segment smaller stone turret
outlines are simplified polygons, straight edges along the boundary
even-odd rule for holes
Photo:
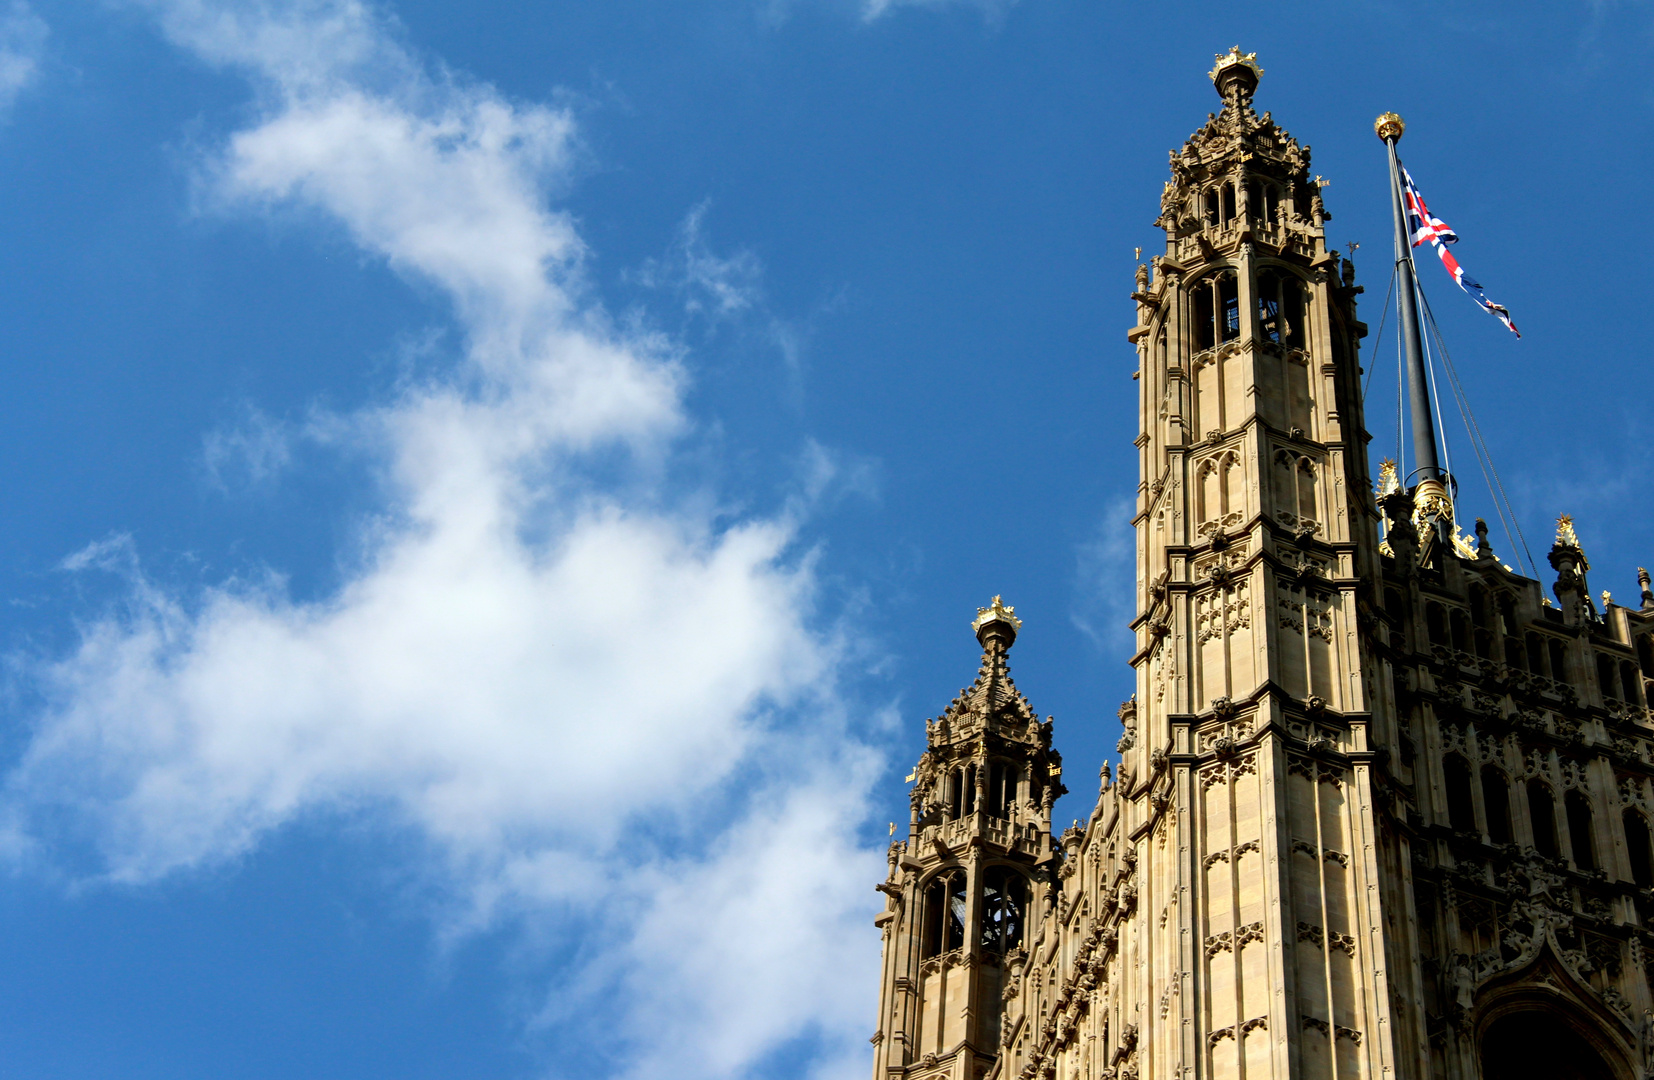
[[[1054,868],[1060,857],[1052,841],[1050,819],[1053,801],[1062,794],[1060,757],[1051,747],[1052,720],[1042,722],[1011,679],[1007,656],[1021,629],[1022,621],[996,596],[970,623],[983,651],[976,679],[926,725],[927,746],[911,774],[909,837],[891,846],[888,879],[877,887],[888,896],[886,910],[875,920],[884,932],[881,1025],[875,1039],[875,1077],[919,1067],[922,1075],[974,1080],[998,1055],[1003,991],[1008,975],[1024,962],[1026,926],[1054,901]]]

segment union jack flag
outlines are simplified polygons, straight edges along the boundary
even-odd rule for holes
[[[1431,215],[1410,174],[1403,166],[1402,172],[1405,184],[1404,203],[1408,215],[1412,246],[1417,247],[1427,241],[1431,242],[1446,269],[1461,288],[1482,308],[1495,316],[1520,339],[1520,334],[1506,308],[1489,300],[1478,282],[1466,273],[1446,245],[1457,242],[1459,237],[1446,223]]]

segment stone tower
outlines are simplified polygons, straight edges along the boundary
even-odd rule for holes
[[[1042,723],[1011,680],[1006,657],[1022,622],[996,596],[972,623],[983,651],[978,677],[934,721],[926,720],[927,746],[911,777],[909,844],[891,847],[886,911],[876,920],[886,933],[881,1011],[890,1021],[876,1038],[876,1076],[899,1075],[911,1064],[957,1080],[974,1080],[995,1061],[999,1045],[1007,959],[1024,941],[1030,909],[1043,905],[1042,872],[1053,860],[1050,821],[1052,802],[1065,791],[1060,785],[1060,756],[1050,748],[1051,722]]]
[[[1234,49],[1210,73],[1224,106],[1174,155],[1160,207],[1167,251],[1138,271],[1134,328],[1140,400],[1135,696],[1123,705],[1117,776],[1106,763],[1091,816],[1053,841],[1048,824],[1061,770],[1049,736],[1004,674],[1004,654],[1020,625],[996,600],[974,623],[985,652],[980,677],[934,725],[914,779],[909,835],[891,847],[874,1080],[1147,1080],[1151,1078],[1494,1078],[1539,1075],[1628,1080],[1654,1075],[1653,1009],[1645,963],[1654,915],[1653,590],[1645,573],[1636,609],[1591,600],[1579,537],[1565,517],[1550,555],[1556,600],[1494,556],[1483,525],[1462,536],[1439,486],[1408,488],[1386,462],[1376,492],[1367,473],[1353,270],[1325,245],[1326,211],[1304,147],[1251,106],[1261,69]]]

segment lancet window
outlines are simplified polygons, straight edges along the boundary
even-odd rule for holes
[[[986,811],[991,818],[1010,819],[1012,808],[1016,800],[1019,772],[1015,766],[1005,762],[994,762],[990,764]]]
[[[1647,821],[1642,814],[1634,810],[1626,810],[1623,816],[1627,850],[1633,880],[1640,888],[1654,888],[1654,850]]]
[[[1533,835],[1533,846],[1543,856],[1554,858],[1560,854],[1556,831],[1554,798],[1549,786],[1541,780],[1531,780],[1527,786],[1529,817]]]
[[[922,938],[922,951],[925,958],[963,947],[966,913],[966,875],[963,870],[951,870],[937,875],[926,888],[924,896]]]
[[[1192,310],[1194,346],[1197,352],[1238,338],[1240,334],[1240,318],[1237,277],[1230,271],[1223,271],[1197,281],[1190,290]]]
[[[1574,864],[1581,870],[1594,870],[1597,866],[1596,852],[1593,834],[1593,814],[1587,797],[1583,792],[1576,790],[1567,791],[1564,801]]]
[[[1475,833],[1476,829],[1474,808],[1469,767],[1462,757],[1450,755],[1443,760],[1443,766],[1449,822],[1455,831]]]
[[[1273,269],[1266,269],[1259,274],[1257,280],[1257,297],[1259,334],[1264,340],[1289,348],[1303,348],[1304,336],[1303,327],[1305,307],[1305,295],[1303,283],[1296,275]]]
[[[1248,184],[1249,209],[1253,218],[1264,223],[1275,224],[1279,219],[1280,189],[1272,184],[1255,180]]]
[[[1003,866],[989,867],[984,874],[981,943],[987,950],[1003,955],[1021,945],[1025,925],[1028,888],[1026,878],[1014,868]]]
[[[1482,769],[1483,801],[1487,824],[1487,833],[1493,843],[1503,844],[1512,842],[1512,835],[1507,782],[1502,772],[1490,764]]]

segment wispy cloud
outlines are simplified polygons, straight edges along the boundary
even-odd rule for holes
[[[950,7],[965,7],[976,8],[991,20],[1002,18],[1019,0],[862,0],[862,17],[868,21],[873,21],[902,8],[940,9]]]
[[[1131,654],[1135,639],[1129,627],[1135,615],[1135,536],[1131,524],[1135,506],[1135,496],[1123,496],[1110,502],[1091,535],[1076,548],[1076,585],[1071,619],[1103,653],[1124,658]]]
[[[711,248],[704,225],[711,202],[704,200],[691,210],[680,225],[675,240],[665,255],[647,260],[632,277],[645,288],[669,290],[678,296],[686,313],[718,322],[750,310],[762,302],[762,265],[755,253],[741,248],[728,255],[719,255]]]
[[[10,0],[0,11],[0,118],[8,113],[19,95],[37,79],[49,32],[48,26],[24,0]]]
[[[386,501],[360,536],[360,564],[333,596],[295,602],[276,575],[177,593],[148,580],[127,542],[90,547],[66,565],[125,575],[125,603],[85,628],[78,648],[35,673],[47,706],[3,793],[11,844],[60,865],[89,850],[89,876],[139,884],[253,851],[269,832],[317,810],[354,815],[424,837],[457,927],[557,910],[593,932],[587,978],[627,988],[620,1002],[582,998],[571,980],[550,990],[558,1008],[603,1029],[624,1074],[702,1076],[736,1074],[789,1040],[809,1036],[835,1056],[863,1035],[874,943],[846,951],[845,937],[862,927],[882,859],[855,839],[876,759],[851,736],[836,700],[840,645],[821,625],[811,554],[799,547],[794,511],[729,521],[714,493],[663,489],[658,464],[695,425],[684,409],[680,349],[656,335],[620,328],[588,297],[583,244],[570,218],[547,205],[547,192],[566,175],[578,134],[572,116],[423,64],[368,7],[345,0],[249,5],[176,0],[150,6],[174,44],[249,78],[256,117],[202,164],[204,192],[225,214],[300,206],[336,224],[366,253],[447,296],[466,343],[460,364],[378,406],[331,421],[380,463]],[[756,277],[755,262],[711,257],[691,216],[673,271],[708,312],[738,309]],[[288,460],[280,431],[254,426],[207,440],[208,466],[268,472]],[[805,490],[821,485],[818,448],[806,446]],[[752,984],[793,988],[751,998]],[[615,461],[635,466],[616,487]]]

